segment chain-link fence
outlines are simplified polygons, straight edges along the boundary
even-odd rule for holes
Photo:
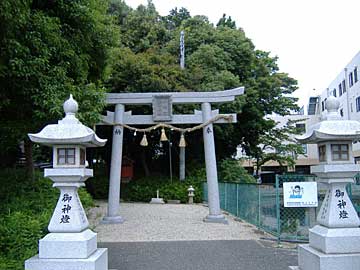
[[[281,239],[292,240],[308,240],[308,228],[315,224],[316,218],[316,209],[307,207],[284,207],[283,194],[283,182],[302,182],[315,181],[315,176],[297,175],[276,175],[276,187],[278,202],[277,206],[278,216],[278,227],[277,236],[281,241]]]
[[[308,229],[315,225],[317,211],[319,210],[326,191],[326,186],[318,186],[319,201],[318,208],[285,208],[283,201],[283,182],[294,182],[315,181],[315,176],[297,175],[292,175],[277,175],[275,184],[260,184],[262,185],[253,184],[219,183],[220,207],[224,210],[236,216],[245,221],[255,225],[259,228],[275,236],[279,241],[284,240],[308,241]],[[356,209],[360,214],[360,185],[353,184],[348,186],[349,195],[353,202]],[[204,201],[207,201],[207,184],[204,182]]]

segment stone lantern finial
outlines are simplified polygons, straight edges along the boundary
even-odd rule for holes
[[[339,112],[340,103],[338,99],[336,97],[332,96],[331,96],[327,98],[325,106],[327,111],[326,120],[332,120],[341,119],[341,116]]]
[[[77,113],[78,109],[78,103],[73,98],[72,94],[71,93],[69,99],[64,102],[63,107],[64,111],[66,115],[75,115]]]
[[[339,100],[335,97],[333,96],[331,96],[327,99],[326,104],[326,108],[328,112],[337,112],[339,108],[340,104]]]

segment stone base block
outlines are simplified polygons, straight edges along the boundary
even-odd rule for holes
[[[150,202],[150,204],[164,204],[165,203],[163,199],[164,198],[152,198]]]
[[[106,216],[102,219],[101,223],[104,224],[120,224],[124,222],[126,220],[120,216],[108,217],[110,216]]]
[[[106,248],[99,248],[90,256],[86,259],[41,259],[37,255],[25,261],[25,270],[62,270],[66,269],[71,270],[108,270],[108,257]]]
[[[338,254],[326,254],[309,246],[308,244],[304,245],[299,245],[299,266],[300,270],[337,270],[341,269],[352,270],[359,270],[360,264],[360,253]]]
[[[224,215],[210,215],[206,216],[203,220],[204,222],[213,223],[217,223],[228,224],[228,220],[226,219]]]
[[[39,258],[42,259],[48,258],[57,259],[86,258],[88,258],[97,248],[97,240],[96,233],[92,232],[92,231],[88,229],[80,233],[49,233],[43,238],[39,241]]]
[[[167,203],[170,204],[179,204],[182,202],[179,200],[167,200]]]
[[[360,228],[328,228],[320,225],[316,225],[316,226],[309,230],[309,238],[310,246],[323,252],[327,254],[334,254],[356,253],[360,253]]]

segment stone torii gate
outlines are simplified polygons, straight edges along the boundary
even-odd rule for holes
[[[230,90],[209,92],[165,92],[143,93],[108,93],[106,96],[106,104],[111,105],[115,105],[115,112],[107,112],[107,116],[103,116],[101,125],[113,125],[113,135],[111,159],[109,192],[107,216],[103,218],[102,223],[121,223],[125,220],[119,215],[120,201],[120,191],[123,135],[123,125],[152,125],[161,122],[168,124],[200,124],[205,123],[220,114],[218,110],[211,110],[211,103],[222,103],[234,101],[235,97],[244,94],[244,86]],[[221,211],[219,199],[218,183],[213,126],[211,122],[209,124],[203,127],[204,146],[206,166],[206,173],[208,189],[208,196],[209,214],[204,219],[205,222],[228,223]],[[172,114],[172,104],[201,104],[201,111],[195,110],[194,114]],[[153,105],[153,115],[132,115],[131,111],[125,111],[125,105]],[[230,122],[236,123],[236,114],[227,114],[226,116],[231,116]],[[229,123],[224,119],[219,119],[213,123]]]

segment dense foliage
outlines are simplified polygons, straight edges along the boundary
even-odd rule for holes
[[[240,164],[238,160],[230,159],[225,159],[220,162],[219,167],[219,177],[220,181],[224,182],[241,183],[256,183],[256,179],[247,172]]]
[[[4,170],[0,172],[0,196],[1,200],[0,209],[0,269],[5,270],[18,270],[23,269],[23,261],[33,256],[38,252],[38,240],[45,236],[48,232],[47,227],[58,199],[59,193],[57,189],[52,187],[52,182],[48,179],[43,178],[39,173],[35,173],[35,181],[29,182],[23,170]],[[79,189],[79,194],[84,208],[88,208],[93,205],[92,197],[83,189]]]
[[[46,123],[60,118],[62,113],[61,104],[71,92],[80,103],[79,118],[89,124],[95,124],[103,107],[103,91],[122,92],[192,91],[212,91],[244,86],[247,92],[232,103],[213,107],[220,108],[222,113],[237,112],[238,123],[231,125],[216,125],[215,132],[218,159],[229,158],[240,143],[249,155],[257,158],[262,137],[275,127],[276,123],[263,117],[274,112],[283,115],[298,107],[290,95],[296,88],[296,81],[278,70],[277,57],[272,57],[269,52],[259,50],[231,18],[224,15],[215,26],[204,15],[193,16],[184,8],[175,8],[165,16],[160,16],[152,2],[132,10],[123,0],[36,1],[5,0],[0,2],[0,23],[2,30],[0,36],[0,112],[5,120],[0,128],[2,166],[11,165],[16,157],[16,147],[28,132],[35,132]],[[151,167],[155,156],[162,152],[167,159],[169,153],[160,149],[158,143],[150,143],[149,149],[139,149],[138,139],[124,138],[128,145],[124,153],[134,159],[141,157],[143,167]],[[201,131],[188,136],[187,158],[203,161]],[[185,31],[186,68],[182,70],[179,65],[179,31]],[[191,113],[196,106],[176,106],[174,111]],[[136,113],[149,113],[148,108],[133,108]],[[32,147],[25,147],[28,153]],[[31,154],[26,159],[31,162]],[[178,134],[172,137],[178,140]]]
[[[13,160],[9,159],[9,153],[13,152],[20,141],[26,138],[26,134],[30,132],[36,132],[46,123],[60,118],[63,113],[61,105],[71,92],[80,103],[79,117],[87,123],[92,124],[96,123],[103,106],[103,92],[102,81],[105,77],[105,69],[108,49],[117,43],[118,31],[116,31],[111,16],[107,14],[108,2],[99,0],[57,1],[17,0],[2,0],[0,4],[0,24],[1,28],[0,37],[0,112],[3,121],[0,127],[0,145],[2,149],[0,156],[1,165],[9,165]],[[32,158],[29,154],[28,161]]]
[[[153,177],[145,177],[147,178],[138,179],[129,183],[125,185],[122,191],[122,199],[129,201],[133,201],[150,202],[151,198],[156,198],[156,193],[159,189],[159,196],[165,200],[166,203],[169,200],[179,200],[183,203],[188,203],[188,192],[187,190],[191,184],[195,189],[195,193],[194,202],[198,203],[202,201],[202,184],[203,182],[197,179],[189,178],[185,181],[181,182],[177,179],[175,179],[171,182],[169,178]]]

